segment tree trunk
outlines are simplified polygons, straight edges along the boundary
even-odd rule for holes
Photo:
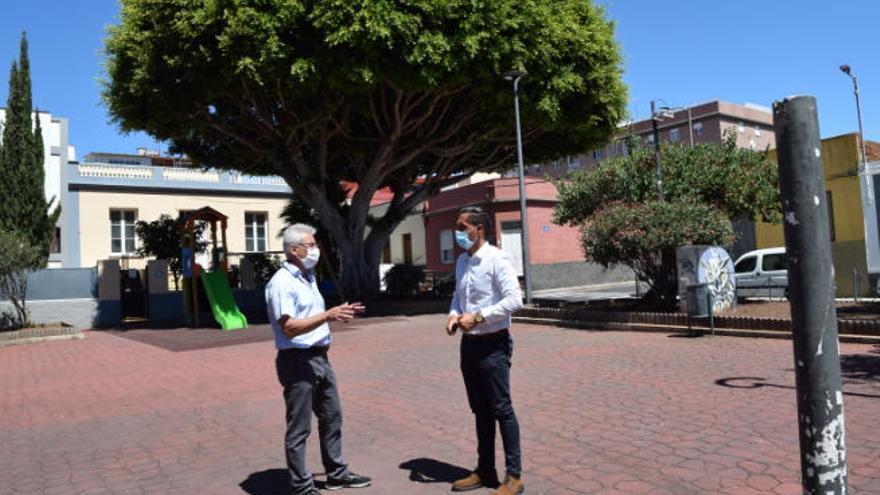
[[[376,295],[379,291],[379,256],[370,256],[363,239],[334,239],[340,252],[341,265],[340,281],[342,292],[350,301],[363,299]]]
[[[8,296],[15,309],[18,320],[18,324],[21,328],[26,327],[29,323],[29,313],[26,305],[27,283],[27,272],[23,271],[13,275],[13,293]]]
[[[667,249],[662,252],[660,272],[657,283],[658,308],[664,311],[668,311],[673,312],[677,311],[677,290],[678,292],[676,253],[674,249]]]

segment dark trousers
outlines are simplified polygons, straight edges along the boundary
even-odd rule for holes
[[[507,331],[490,336],[477,338],[463,336],[461,343],[461,368],[470,407],[475,416],[478,445],[478,470],[482,472],[495,472],[495,426],[498,422],[505,454],[506,473],[516,477],[521,476],[521,459],[519,425],[512,404],[510,394],[510,372],[513,342]]]
[[[338,478],[347,474],[347,466],[342,456],[341,441],[342,413],[335,375],[326,353],[315,350],[280,350],[276,359],[276,368],[279,380],[284,389],[287,428],[285,438],[285,454],[294,494],[304,493],[315,485],[312,476],[306,465],[306,441],[310,434],[312,411],[317,416],[321,457],[328,478]]]

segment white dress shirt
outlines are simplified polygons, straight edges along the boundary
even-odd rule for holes
[[[268,317],[275,336],[276,348],[280,350],[291,348],[308,348],[314,346],[330,346],[331,338],[329,325],[325,323],[306,333],[291,338],[284,334],[278,320],[285,315],[296,320],[310,317],[325,311],[325,302],[317,286],[313,272],[308,281],[298,267],[288,262],[284,262],[282,268],[277,271],[266,286],[265,293]]]
[[[459,315],[465,313],[475,314],[479,311],[485,320],[483,324],[478,324],[469,334],[489,334],[510,327],[512,314],[523,306],[522,296],[516,272],[508,255],[496,247],[486,242],[471,256],[466,252],[460,255],[456,264],[456,284],[449,315]]]

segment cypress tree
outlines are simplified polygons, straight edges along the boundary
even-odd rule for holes
[[[19,61],[13,63],[10,73],[8,98],[0,152],[0,199],[0,230],[16,233],[23,240],[39,251],[40,255],[36,268],[44,267],[48,256],[49,246],[60,211],[56,206],[50,214],[49,209],[52,205],[45,200],[44,183],[45,176],[43,143],[38,115],[35,127],[31,118],[33,112],[27,38],[22,33]]]

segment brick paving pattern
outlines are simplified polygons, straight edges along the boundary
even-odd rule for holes
[[[799,468],[791,342],[723,337],[687,339],[656,334],[565,330],[542,326],[514,325],[513,395],[522,430],[526,494],[800,494]],[[208,337],[167,334],[122,336],[111,332],[88,332],[88,339],[0,348],[0,494],[236,494],[269,495],[286,493],[282,450],[283,402],[274,374],[272,342],[259,334],[270,330],[258,325],[246,336],[215,332]],[[472,422],[457,364],[457,340],[442,333],[443,315],[365,320],[336,333],[331,355],[340,383],[344,413],[344,452],[354,470],[375,477],[374,487],[345,491],[354,494],[448,494],[449,481],[474,465],[475,447]],[[868,345],[842,344],[850,492],[880,495],[880,349]],[[308,447],[313,471],[321,472],[315,434]],[[236,345],[225,345],[224,339],[236,339]]]

